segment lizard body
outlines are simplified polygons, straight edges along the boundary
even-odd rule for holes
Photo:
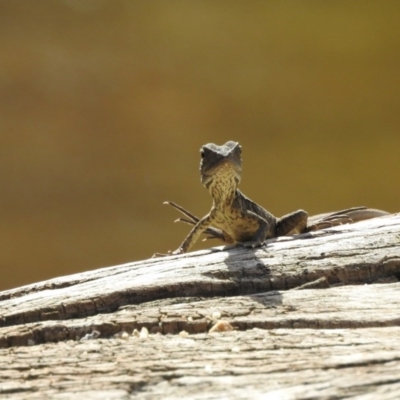
[[[200,170],[201,180],[212,196],[213,202],[210,212],[200,219],[173,202],[165,202],[184,214],[186,218],[181,218],[177,220],[195,225],[180,246],[172,254],[186,253],[203,233],[208,234],[208,238],[218,238],[227,243],[238,244],[252,248],[259,246],[267,239],[285,235],[303,233],[332,226],[376,217],[389,214],[383,211],[371,209],[364,207],[356,207],[332,213],[321,214],[308,218],[308,214],[303,210],[299,210],[278,218],[248,198],[239,191],[238,187],[241,177],[242,166],[241,153],[241,147],[238,142],[229,141],[221,146],[211,143],[202,146],[200,150],[201,156]]]

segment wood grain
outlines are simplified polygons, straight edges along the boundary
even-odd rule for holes
[[[0,395],[16,398],[160,398],[253,398],[306,399],[327,398],[394,399],[400,397],[400,282],[400,215],[394,215],[298,236],[270,241],[265,247],[256,250],[219,248],[177,256],[142,261],[59,278],[0,293],[1,320],[0,335]],[[210,328],[221,321],[234,330],[209,333]]]

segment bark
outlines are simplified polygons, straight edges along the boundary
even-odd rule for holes
[[[400,295],[400,214],[271,241],[264,247],[254,250],[237,248],[227,251],[220,248],[177,256],[147,260],[55,279],[0,293],[1,316],[0,329],[0,393],[15,398],[131,398],[257,398],[267,393],[275,398],[300,399],[349,397],[391,399],[400,397]]]

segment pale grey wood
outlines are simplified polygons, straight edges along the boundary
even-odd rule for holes
[[[400,215],[389,216],[299,236],[271,241],[263,248],[254,250],[238,249],[224,251],[220,248],[160,259],[152,259],[59,278],[0,293],[0,397],[20,399],[30,398],[141,399],[219,399],[228,398],[325,399],[350,398],[387,400],[400,398],[400,282]],[[208,333],[211,327],[221,320],[233,331]]]
[[[246,330],[254,328],[270,329],[287,328],[305,328],[326,329],[392,326],[400,326],[400,282],[395,283],[334,287],[322,290],[318,289],[275,291],[246,296],[219,297],[206,299],[190,298],[179,298],[159,300],[138,305],[127,305],[112,313],[103,313],[88,317],[57,321],[44,321],[22,324],[0,328],[0,347],[9,347],[67,340],[79,340],[96,331],[100,337],[111,337],[124,331],[131,334],[134,329],[147,328],[150,333],[177,334],[183,330],[191,334],[208,332],[218,318],[227,321],[237,330]]]
[[[238,248],[224,252],[221,248],[189,253],[185,255],[146,260],[54,279],[1,293],[0,298],[1,315],[0,326],[4,326],[49,319],[54,320],[81,317],[102,312],[111,312],[124,305],[180,296],[225,296],[249,294],[273,290],[284,290],[297,287],[325,276],[329,285],[365,283],[400,277],[400,214],[373,219],[355,224],[345,225],[311,233],[269,241],[266,246],[253,250]]]
[[[233,399],[325,399],[354,398],[387,400],[400,398],[400,327],[340,329],[278,329],[272,330],[256,329],[209,334],[199,334],[187,337],[176,335],[152,335],[142,338],[130,336],[125,339],[102,339],[83,341],[71,341],[27,347],[0,350],[0,396],[16,399]]]

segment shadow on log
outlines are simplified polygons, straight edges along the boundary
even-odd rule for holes
[[[162,396],[166,398],[224,398],[253,398],[267,393],[276,398],[335,398],[360,395],[383,399],[396,398],[400,395],[400,296],[400,215],[397,214],[307,234],[270,240],[264,247],[255,250],[214,248],[209,250],[143,261],[72,275],[18,288],[1,293],[0,350],[1,365],[0,394],[12,394],[14,398],[56,397],[61,393],[68,397],[105,398],[149,398]],[[209,328],[223,322],[222,328],[211,334]]]

